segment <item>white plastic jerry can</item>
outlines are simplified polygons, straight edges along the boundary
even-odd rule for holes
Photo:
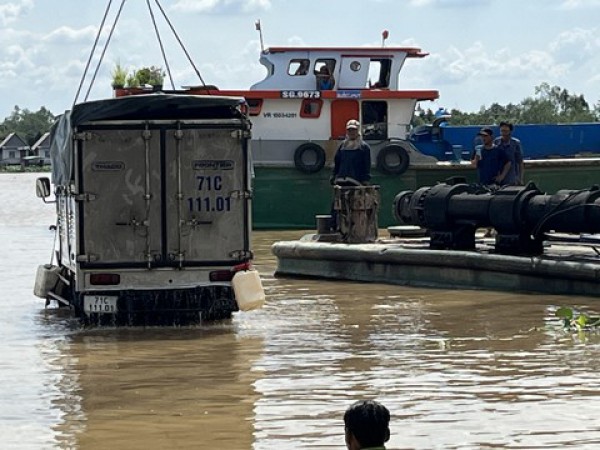
[[[56,286],[59,276],[60,268],[56,266],[49,264],[39,265],[37,270],[34,288],[34,295],[41,298],[46,298],[49,292],[52,292]]]
[[[260,308],[264,305],[265,299],[265,295],[261,280],[257,270],[248,270],[246,271],[240,271],[235,273],[232,279],[232,285],[238,306],[241,311],[247,311]]]

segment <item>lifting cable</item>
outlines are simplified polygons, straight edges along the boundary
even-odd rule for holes
[[[175,86],[173,80],[168,62],[166,56],[163,44],[160,35],[152,8],[151,7],[150,0],[146,0],[146,2],[156,35],[157,39],[165,65],[171,84],[172,89],[175,90]]]
[[[103,29],[113,1],[109,0],[96,36],[82,76],[73,102],[73,106],[76,104],[86,77]],[[108,36],[103,48],[98,62],[88,88],[84,101],[87,101],[100,67],[122,11],[126,0],[121,0],[121,2]],[[169,26],[173,34],[203,86],[207,86],[206,85],[199,71],[192,60],[188,52],[174,28],[172,24],[158,0],[154,0],[166,22]],[[175,86],[162,41],[152,8],[150,4],[150,0],[146,1],[165,65],[173,91]]]
[[[76,95],[73,102],[73,107],[77,101],[86,76],[97,45],[105,22],[111,7],[112,1],[113,0],[109,0],[108,4],[103,17],[100,25],[93,45],[83,74],[81,79],[79,85]],[[122,1],[117,17],[113,25],[113,29],[115,28],[116,22],[126,0],[122,0]],[[90,86],[90,90],[93,83],[93,79]],[[106,49],[107,44],[105,44]],[[111,33],[112,36],[112,29]],[[89,88],[88,93],[89,95]]]
[[[191,58],[187,50],[178,35],[169,19],[163,9],[158,0],[154,0],[157,5],[170,28],[173,34],[186,56],[190,64],[199,78],[203,86],[207,86],[206,85],[199,71],[196,67]]]
[[[126,0],[122,0],[121,4],[118,11],[102,51],[91,81],[85,96],[84,101],[87,101],[100,67],[111,39]],[[101,27],[98,32],[98,37],[102,30]]]

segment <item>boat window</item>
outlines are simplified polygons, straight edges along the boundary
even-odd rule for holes
[[[261,99],[247,99],[247,103],[249,108],[249,112],[248,110],[250,116],[255,116],[259,115],[262,108],[263,100]]]
[[[334,59],[320,59],[315,61],[316,90],[329,90],[334,89],[335,85],[335,79],[334,75],[335,61]]]
[[[387,101],[363,101],[361,106],[362,112],[362,120],[363,138],[366,140],[380,140],[387,139],[388,135],[387,130]]]
[[[320,99],[304,99],[301,106],[300,116],[304,118],[318,118],[321,112],[323,101]]]
[[[292,76],[302,76],[308,74],[310,65],[310,61],[307,59],[292,59],[289,64],[288,69],[288,74]]]
[[[318,59],[315,63],[314,70],[314,74],[316,75],[321,72],[322,67],[326,67],[327,68],[330,75],[333,75],[336,63],[336,59]]]
[[[391,59],[387,58],[381,59],[371,59],[369,67],[368,85],[366,86],[369,88],[378,89],[389,88],[390,79]]]

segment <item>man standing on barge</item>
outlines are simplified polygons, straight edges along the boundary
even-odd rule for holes
[[[507,156],[511,163],[510,169],[506,172],[502,178],[501,185],[524,185],[524,165],[522,147],[520,141],[512,136],[512,132],[514,128],[513,124],[509,122],[504,121],[499,124],[501,136],[494,141],[494,144],[500,148]]]
[[[358,120],[349,120],[346,125],[346,135],[345,139],[339,147],[334,157],[334,168],[331,183],[343,186],[354,186],[362,184],[368,184],[371,177],[370,173],[371,163],[371,150],[369,145],[361,139],[360,124]]]
[[[330,227],[332,230],[340,233],[344,242],[354,243],[363,242],[372,242],[377,238],[378,226],[377,216],[379,204],[378,186],[370,186],[371,152],[370,146],[362,140],[360,132],[360,124],[358,120],[353,119],[346,122],[346,137],[338,149],[334,157],[334,169],[330,180],[334,187],[334,201],[332,207]]]
[[[506,177],[511,169],[511,163],[509,158],[505,151],[498,146],[494,142],[493,130],[489,127],[485,127],[480,130],[478,134],[483,139],[483,145],[477,146],[472,158],[471,163],[477,168],[478,174],[478,180],[480,184],[485,186],[496,185],[504,185]]]

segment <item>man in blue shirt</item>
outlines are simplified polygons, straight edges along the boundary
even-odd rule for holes
[[[317,79],[317,90],[329,90],[334,89],[335,81],[329,70],[328,66],[322,66],[319,71],[316,75]]]
[[[477,146],[471,161],[473,165],[477,167],[479,179],[479,183],[483,185],[504,184],[504,180],[507,174],[510,170],[511,163],[506,153],[500,148],[494,144],[493,135],[493,129],[485,127],[481,129],[478,135],[483,139],[483,145]]]
[[[494,144],[500,148],[507,156],[511,163],[509,170],[504,175],[502,178],[501,185],[524,185],[524,165],[522,147],[520,141],[512,136],[513,124],[504,121],[500,123],[500,130],[501,136],[494,141]]]
[[[334,158],[334,166],[330,181],[333,186],[354,187],[369,184],[371,164],[371,150],[369,145],[362,140],[360,130],[360,121],[353,119],[347,122],[346,127],[346,137],[336,152]],[[340,219],[335,208],[335,200],[330,212],[332,217],[330,228],[334,230],[338,230],[340,226]]]
[[[342,185],[354,185],[367,184],[371,177],[370,173],[371,163],[371,150],[369,145],[363,141],[359,130],[360,124],[357,120],[348,120],[346,127],[347,134],[345,139],[339,147],[334,157],[334,167],[332,180],[335,184]]]

